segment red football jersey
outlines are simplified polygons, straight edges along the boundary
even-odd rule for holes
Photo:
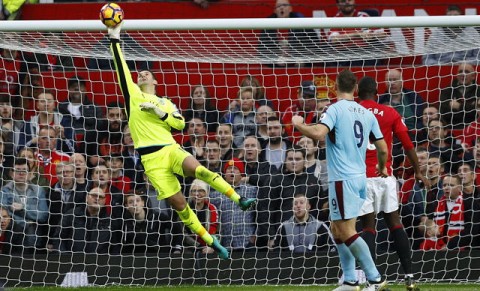
[[[51,154],[50,158],[47,158],[43,156],[39,153],[37,153],[38,164],[39,168],[43,169],[43,176],[50,182],[50,186],[51,186],[55,185],[58,181],[58,179],[56,173],[56,165],[61,162],[63,161],[68,162],[69,160],[69,155],[60,152],[54,151],[52,151]]]
[[[389,151],[386,167],[389,175],[392,175],[392,147],[393,135],[396,135],[401,132],[408,132],[408,129],[399,113],[392,107],[380,104],[372,100],[366,100],[359,103],[372,112],[378,121],[380,128]],[[375,147],[372,145],[368,145],[366,155],[367,177],[379,177],[376,173],[376,166],[378,162]],[[403,146],[410,148],[410,145],[405,145],[402,141]]]

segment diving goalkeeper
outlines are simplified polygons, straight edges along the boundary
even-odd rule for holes
[[[184,196],[181,192],[181,186],[175,174],[194,177],[206,182],[219,192],[224,194],[240,206],[242,210],[246,211],[255,204],[255,199],[247,199],[238,195],[232,187],[218,174],[210,171],[199,163],[192,155],[180,147],[174,139],[171,133],[171,128],[182,130],[185,125],[185,121],[175,105],[168,98],[155,96],[157,81],[151,71],[141,71],[138,75],[137,84],[135,84],[123,56],[120,46],[120,38],[121,24],[107,30],[110,40],[110,49],[113,56],[119,84],[125,99],[127,118],[135,148],[139,154],[147,176],[154,186],[158,193],[157,200],[167,199],[185,225],[193,232],[200,236],[206,244],[212,247],[222,259],[229,259],[228,250],[222,246],[217,239],[208,233],[189,206]]]

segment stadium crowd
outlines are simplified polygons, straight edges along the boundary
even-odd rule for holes
[[[212,253],[212,249],[183,226],[166,201],[156,199],[157,193],[144,174],[140,157],[134,148],[122,101],[113,102],[102,108],[92,102],[84,79],[76,76],[68,80],[68,100],[59,103],[55,91],[41,86],[39,72],[46,69],[74,66],[70,59],[1,49],[2,72],[10,81],[0,83],[0,138],[1,172],[0,207],[1,214],[0,254],[16,254],[44,252],[119,253],[191,252]],[[182,111],[187,123],[183,147],[211,171],[219,173],[244,197],[257,199],[257,207],[244,213],[234,203],[199,180],[182,179],[182,189],[190,205],[209,233],[218,235],[223,245],[232,251],[335,252],[334,243],[329,228],[329,219],[325,140],[316,141],[295,131],[291,123],[293,115],[302,115],[310,125],[319,122],[323,111],[333,98],[319,89],[313,79],[302,80],[297,89],[297,100],[282,113],[273,107],[271,97],[265,94],[260,80],[248,74],[240,83],[237,96],[224,111],[217,109],[207,87],[198,84],[192,87],[190,106]],[[404,119],[413,141],[423,175],[429,179],[430,188],[416,181],[399,142],[394,143],[393,170],[398,182],[401,219],[409,235],[413,249],[464,249],[480,247],[480,102],[480,88],[477,82],[476,64],[461,62],[455,65],[456,76],[451,86],[442,89],[438,103],[426,103],[418,93],[403,86],[401,71],[394,69],[387,71],[388,89],[377,98],[379,103],[392,106]],[[292,13],[289,1],[277,0],[275,17],[303,17]],[[377,251],[388,251],[388,232],[380,219]],[[333,44],[340,42],[343,34],[360,32],[332,31],[328,37]],[[264,31],[264,41],[273,42],[276,32]],[[340,9],[337,18],[355,12]],[[283,31],[283,42],[291,36]],[[370,33],[384,36],[383,30]],[[451,135],[452,129],[462,134]]]

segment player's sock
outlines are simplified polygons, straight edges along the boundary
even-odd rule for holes
[[[351,282],[349,283],[357,282],[357,278],[355,270],[355,258],[352,254],[349,248],[340,240],[336,239],[335,242],[337,246],[337,250],[339,255],[341,266],[342,272],[343,270],[344,280],[346,282]]]
[[[204,242],[208,245],[211,245],[213,242],[213,238],[202,225],[198,219],[198,218],[195,213],[191,210],[190,206],[187,204],[186,208],[181,211],[176,211],[183,222],[190,230],[202,238]]]
[[[407,235],[402,225],[397,225],[390,229],[396,251],[405,274],[413,274],[412,270],[411,249],[410,243]]]
[[[220,175],[209,170],[203,166],[198,166],[195,171],[195,177],[207,183],[211,186],[217,191],[223,194],[229,198],[237,204],[239,204],[240,197],[235,191],[230,184],[227,183]]]
[[[368,228],[364,228],[362,232],[361,236],[365,242],[367,244],[373,260],[375,261],[376,256],[375,243],[376,232],[375,229]]]
[[[374,282],[381,281],[381,276],[376,267],[371,256],[369,251],[368,246],[362,238],[357,234],[356,234],[351,237],[345,241],[345,245],[349,248],[353,256],[355,257],[363,271],[364,271],[366,276],[369,281]]]

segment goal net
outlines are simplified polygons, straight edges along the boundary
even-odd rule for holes
[[[258,197],[256,209],[241,212],[215,191],[190,179],[180,179],[183,192],[208,230],[232,251],[232,259],[223,261],[185,228],[166,202],[155,199],[157,193],[144,174],[138,154],[134,149],[124,110],[125,105],[113,67],[105,27],[98,21],[26,21],[4,22],[0,28],[0,113],[2,125],[2,171],[0,251],[0,281],[7,286],[53,285],[70,286],[121,284],[125,285],[234,284],[337,284],[342,275],[335,245],[328,227],[327,180],[325,141],[314,142],[301,137],[290,124],[292,114],[303,114],[308,123],[318,123],[323,108],[336,100],[335,77],[342,69],[351,69],[357,77],[370,76],[378,82],[378,101],[392,106],[403,116],[418,155],[421,169],[432,184],[429,190],[415,182],[412,169],[399,142],[395,140],[393,148],[393,172],[398,182],[399,211],[412,247],[413,272],[419,281],[477,281],[480,275],[480,195],[478,188],[479,159],[477,111],[480,92],[477,82],[480,40],[480,18],[476,16],[432,17],[311,18],[295,19],[127,20],[124,24],[121,47],[135,80],[139,71],[150,70],[157,78],[157,95],[170,97],[187,119],[185,130],[174,132],[174,137],[206,167],[225,176],[242,195]],[[376,265],[389,281],[403,281],[404,271],[396,254],[392,236],[383,218],[378,215],[376,238]],[[299,194],[307,196],[310,206],[308,223],[297,223],[302,214],[293,207]],[[224,173],[233,163],[244,179]],[[295,145],[305,148],[305,153],[289,149]],[[209,194],[208,205],[198,193]]]

